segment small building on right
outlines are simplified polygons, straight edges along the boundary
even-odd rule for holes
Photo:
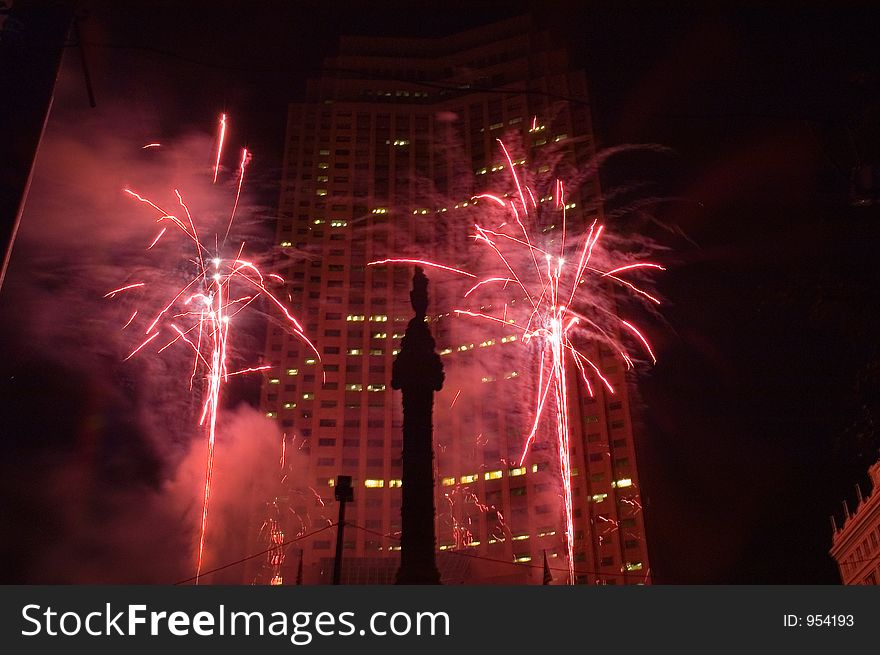
[[[846,585],[877,585],[880,581],[880,459],[869,468],[872,490],[866,499],[860,492],[856,509],[852,514],[844,501],[844,523],[839,530],[832,516],[833,535],[830,553],[837,563],[842,582]]]

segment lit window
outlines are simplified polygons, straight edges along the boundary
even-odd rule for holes
[[[608,494],[604,493],[599,493],[601,494],[595,494],[591,497],[593,502],[598,503],[604,502],[606,499]]]
[[[347,354],[350,355],[362,355],[362,349],[356,348],[352,348],[347,350]]]
[[[515,556],[515,561],[518,562],[528,562],[532,559],[530,555],[526,554],[519,554]]]
[[[280,384],[280,379],[278,378],[270,378],[268,381],[269,384]]]
[[[393,488],[397,488],[402,487],[402,480],[400,479],[393,479],[389,480],[389,487]]]
[[[384,487],[384,479],[366,479],[364,482],[365,487],[370,488],[380,488]]]
[[[369,354],[372,356],[379,356],[384,355],[384,350],[382,349],[370,349]]]
[[[375,392],[380,392],[385,390],[387,385],[383,384],[372,384],[367,387],[368,391]]]
[[[362,315],[348,315],[346,319],[346,320],[351,322],[364,321],[366,316]]]
[[[456,484],[456,479],[453,477],[444,477],[442,480],[442,485],[445,486],[452,486]]]
[[[329,164],[326,162],[319,162],[318,164],[318,168],[321,169],[327,169],[329,168]]]
[[[372,338],[375,339],[382,339],[387,338],[387,333],[383,332],[372,333]]]
[[[465,475],[460,477],[460,482],[464,484],[467,483],[471,483],[476,481],[478,477],[476,474],[472,474],[468,475]]]
[[[313,365],[316,364],[316,359],[312,358],[310,358],[305,360],[305,364],[309,365]]]
[[[620,488],[624,488],[632,486],[632,480],[628,478],[625,478],[612,482],[612,487]]]
[[[530,538],[528,534],[519,534],[512,537],[512,540],[517,541],[526,540]]]
[[[386,214],[388,210],[386,209],[388,208],[381,207],[377,207],[372,210],[373,215],[374,214]]]
[[[266,417],[271,418],[277,418],[277,412],[269,411],[271,412],[266,412]]]
[[[292,368],[288,369],[287,369],[286,373],[290,376],[294,376],[298,375],[298,369]]]
[[[526,474],[526,467],[518,467],[509,469],[509,476],[514,477],[521,476]]]
[[[292,245],[293,245],[291,241],[282,241],[280,244],[281,247],[292,247]]]
[[[497,479],[501,478],[503,474],[501,470],[496,470],[494,471],[489,471],[484,474],[484,479],[487,480]]]
[[[627,571],[637,571],[642,570],[643,566],[642,562],[628,562],[624,565]]]
[[[363,391],[363,385],[361,384],[347,384],[346,386],[346,390],[349,391]]]
[[[313,220],[313,224],[316,225],[321,225],[325,223],[325,220],[321,218],[317,218]]]
[[[348,224],[347,221],[341,220],[332,220],[330,225],[334,228],[347,227]]]
[[[293,409],[297,407],[297,404],[294,402],[287,402],[283,404],[284,409]]]
[[[385,315],[371,315],[369,320],[373,322],[387,322],[389,316]]]
[[[317,189],[316,191],[316,195],[319,196],[327,196],[328,192],[326,189]]]

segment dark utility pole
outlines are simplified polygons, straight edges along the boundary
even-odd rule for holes
[[[393,364],[391,388],[402,390],[403,410],[403,454],[401,525],[401,561],[395,584],[417,584],[428,585],[441,584],[435,558],[434,470],[432,440],[433,436],[432,418],[434,393],[442,388],[444,380],[443,366],[435,348],[435,342],[425,321],[428,302],[428,281],[421,267],[416,267],[410,297],[415,316],[409,323],[401,344],[401,349]]]
[[[352,480],[351,476],[345,476],[339,475],[336,480],[334,495],[339,504],[339,511],[337,529],[337,536],[333,575],[333,585],[340,585],[344,540],[345,512],[345,507],[347,502],[353,501],[353,497]]]
[[[49,114],[65,41],[73,18],[74,0],[55,0],[51,2],[36,0],[7,0],[0,4],[0,258],[0,290],[3,284],[31,178],[36,154]]]

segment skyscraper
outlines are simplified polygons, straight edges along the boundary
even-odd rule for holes
[[[342,37],[338,56],[328,59],[320,76],[308,83],[305,101],[290,105],[277,234],[278,270],[287,280],[291,302],[321,352],[321,361],[278,327],[269,327],[263,406],[287,436],[292,465],[281,496],[287,507],[287,539],[333,522],[332,480],[340,473],[355,479],[355,498],[348,510],[345,557],[375,567],[399,551],[402,423],[399,395],[390,389],[391,365],[410,314],[411,266],[366,264],[402,252],[446,258],[469,247],[467,223],[455,213],[478,211],[471,199],[509,174],[497,138],[511,139],[516,165],[576,171],[596,155],[584,72],[571,70],[565,53],[547,32],[532,30],[529,19],[517,18],[438,39]],[[448,376],[435,408],[437,539],[445,564],[468,557],[468,567],[454,567],[464,583],[542,582],[544,550],[557,583],[568,579],[556,459],[551,441],[539,439],[522,465],[518,460],[532,419],[519,382],[530,372],[512,332],[474,327],[452,313],[451,287],[441,272],[427,270],[432,285],[429,321]],[[592,398],[576,376],[571,378],[572,472],[576,582],[586,584],[625,584],[650,582],[625,370],[613,351],[596,346],[591,355],[617,390],[613,396],[596,387]],[[586,224],[601,215],[600,188],[595,175],[569,194],[569,220]],[[306,583],[318,580],[332,553],[333,529],[302,540]],[[388,580],[386,572],[348,576],[350,580]]]

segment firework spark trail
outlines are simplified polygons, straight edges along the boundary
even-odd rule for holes
[[[468,507],[473,506],[480,513],[486,515],[494,512],[494,523],[490,531],[491,538],[500,541],[505,541],[510,531],[504,520],[502,512],[495,506],[483,502],[470,486],[463,486],[457,485],[451,491],[444,494],[444,499],[448,507],[448,512],[442,512],[439,517],[443,521],[448,519],[453,542],[450,547],[454,549],[468,548],[479,544],[470,526],[474,523],[473,518],[468,512]]]
[[[551,236],[546,245],[536,242],[539,229],[538,204],[530,186],[519,178],[509,151],[499,139],[513,182],[513,192],[501,195],[485,193],[472,197],[474,201],[486,200],[508,215],[492,229],[475,222],[472,236],[474,243],[488,248],[491,254],[480,261],[486,273],[477,274],[454,266],[420,259],[392,258],[375,261],[369,265],[392,263],[418,264],[457,274],[476,281],[464,295],[464,299],[483,295],[480,312],[464,308],[453,310],[456,316],[466,316],[519,331],[523,347],[537,350],[540,361],[531,429],[526,436],[518,465],[522,466],[536,440],[542,420],[549,408],[555,409],[554,423],[560,477],[570,584],[574,584],[574,537],[571,477],[568,372],[567,361],[572,361],[589,394],[594,395],[590,376],[597,377],[611,394],[615,390],[598,367],[583,351],[587,343],[599,343],[613,347],[631,369],[633,358],[615,334],[630,334],[655,363],[656,357],[647,339],[635,325],[602,306],[600,294],[607,293],[601,282],[610,281],[658,305],[660,301],[618,274],[664,269],[658,264],[643,261],[601,266],[595,262],[605,228],[597,220],[579,225],[567,214],[566,187],[559,179],[552,188],[555,201],[553,211],[557,212],[562,229],[557,247]],[[492,306],[501,308],[500,316],[493,314]],[[603,261],[611,256],[603,248]],[[600,316],[609,322],[600,326]],[[596,314],[596,319],[588,318],[586,314]],[[585,282],[596,278],[592,286]],[[465,530],[455,524],[454,529]]]
[[[234,221],[235,215],[239,202],[244,179],[245,168],[248,161],[249,153],[247,149],[243,147],[239,170],[239,179],[235,199],[228,224],[223,239],[224,245],[229,235],[230,230]]]
[[[302,340],[321,358],[314,345],[306,336],[301,325],[284,305],[266,285],[266,277],[283,283],[283,278],[273,273],[265,276],[253,262],[242,259],[243,242],[233,258],[224,258],[220,250],[212,253],[199,238],[195,222],[181,192],[174,188],[174,194],[185,215],[184,220],[164,210],[156,203],[134,191],[125,188],[126,193],[158,212],[157,222],[168,220],[194,244],[195,255],[186,259],[196,267],[195,273],[152,318],[144,332],[145,338],[125,359],[129,360],[164,333],[174,337],[157,352],[161,352],[181,340],[194,353],[189,387],[200,374],[206,385],[199,425],[205,427],[207,434],[207,451],[202,513],[199,532],[196,585],[201,572],[207,527],[220,399],[223,385],[231,376],[265,370],[269,366],[254,366],[233,370],[229,368],[230,333],[235,315],[260,297],[280,309],[286,323],[288,332]],[[221,116],[221,128],[214,177],[216,182],[226,127],[226,114]],[[122,292],[147,287],[145,282],[137,282],[108,292],[105,297],[112,298]],[[239,285],[248,289],[246,294],[232,293]],[[237,207],[241,191],[241,179],[234,199]],[[124,326],[129,326],[140,313],[138,309]],[[240,171],[243,177],[245,160],[249,154],[245,150]],[[152,249],[164,234],[164,229],[148,248]],[[190,333],[197,333],[197,337],[189,338]]]
[[[226,113],[221,114],[216,157],[214,168],[213,183],[217,182],[220,166],[220,162],[225,139],[226,129],[227,124],[226,119]]]

